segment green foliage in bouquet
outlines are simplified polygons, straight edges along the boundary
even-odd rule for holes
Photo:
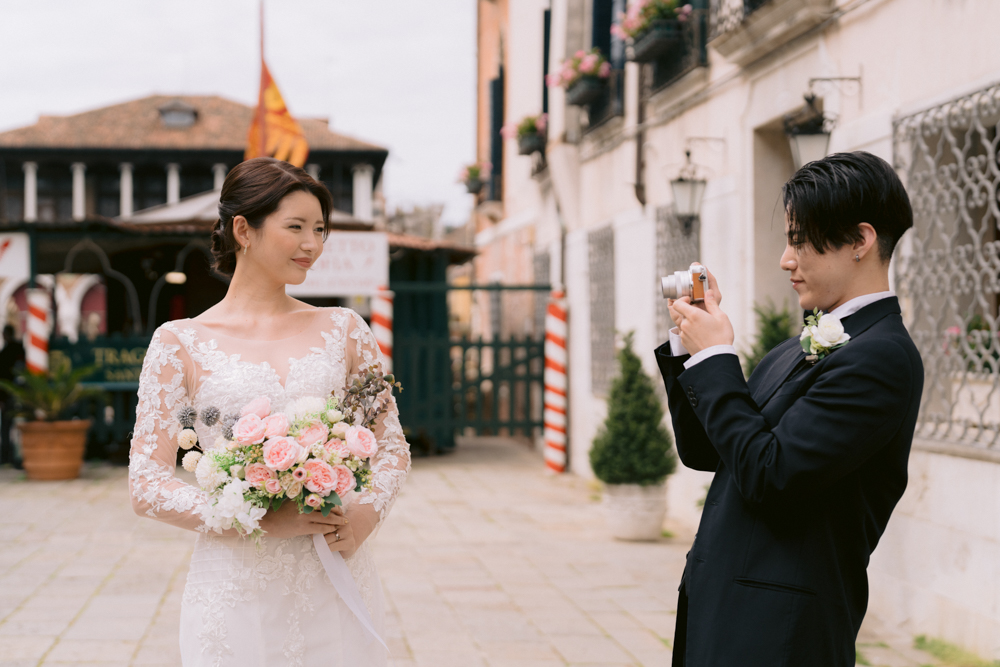
[[[50,369],[44,373],[34,373],[24,369],[17,374],[14,382],[0,379],[0,388],[12,395],[18,404],[19,410],[31,419],[39,421],[58,421],[83,398],[104,394],[101,389],[89,388],[80,383],[95,372],[96,367],[90,366],[73,369],[69,361],[64,359],[61,363],[53,359]]]
[[[745,373],[748,378],[757,366],[772,349],[789,338],[798,335],[797,328],[802,325],[793,316],[786,303],[781,310],[777,309],[772,300],[768,299],[764,305],[755,304],[754,309],[758,319],[756,340],[750,350],[743,352]]]
[[[595,475],[606,484],[631,484],[650,485],[659,484],[676,469],[676,455],[673,450],[671,438],[663,423],[664,412],[649,376],[643,371],[640,360],[633,350],[633,332],[625,336],[623,348],[617,354],[621,371],[612,384],[608,401],[608,415],[594,442],[590,454],[590,462]]]

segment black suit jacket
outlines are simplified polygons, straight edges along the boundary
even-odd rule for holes
[[[698,533],[689,555],[682,584],[688,596],[686,667],[855,666],[855,640],[867,606],[868,586],[866,570],[870,557],[907,482],[907,462],[922,392],[923,370],[921,359],[903,324],[896,297],[873,302],[842,321],[851,342],[812,365],[794,337],[771,351],[746,382],[736,355],[715,355],[686,370],[682,366],[689,356],[672,357],[669,342],[655,351],[665,383],[679,456],[687,467],[716,473],[706,498]]]

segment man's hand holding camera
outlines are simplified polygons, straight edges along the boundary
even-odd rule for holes
[[[683,344],[689,353],[693,355],[703,350],[716,345],[732,345],[734,341],[734,331],[728,316],[720,309],[721,295],[714,275],[707,271],[708,287],[704,294],[704,300],[699,303],[692,303],[692,297],[684,296],[678,299],[668,299],[668,307],[671,317],[677,326]]]

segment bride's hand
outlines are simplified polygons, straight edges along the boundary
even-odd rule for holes
[[[352,556],[374,530],[377,515],[373,512],[363,509],[371,506],[362,506],[357,503],[351,503],[344,514],[348,524],[326,534],[326,540],[332,551],[340,551],[344,559]]]
[[[347,519],[343,516],[343,508],[335,507],[325,518],[319,510],[308,514],[300,514],[294,501],[286,500],[278,510],[267,512],[260,522],[260,526],[268,536],[283,539],[304,535],[322,534],[336,530],[342,531]]]

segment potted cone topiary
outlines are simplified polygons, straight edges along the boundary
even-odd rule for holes
[[[608,403],[607,419],[594,440],[590,455],[590,462],[595,475],[606,485],[604,502],[610,528],[614,537],[623,540],[653,540],[661,537],[666,511],[666,478],[676,470],[676,455],[673,450],[671,438],[663,423],[664,413],[649,376],[643,371],[640,359],[633,350],[633,332],[625,336],[623,348],[617,354],[621,371],[612,383]]]
[[[74,370],[69,361],[54,364],[46,373],[36,373],[26,370],[19,373],[15,382],[0,379],[0,387],[15,397],[19,411],[30,420],[19,425],[23,463],[28,478],[34,480],[63,480],[78,478],[82,464],[90,420],[66,419],[66,413],[85,397],[102,394],[101,390],[84,387],[82,380],[94,373],[94,367],[83,367]]]

